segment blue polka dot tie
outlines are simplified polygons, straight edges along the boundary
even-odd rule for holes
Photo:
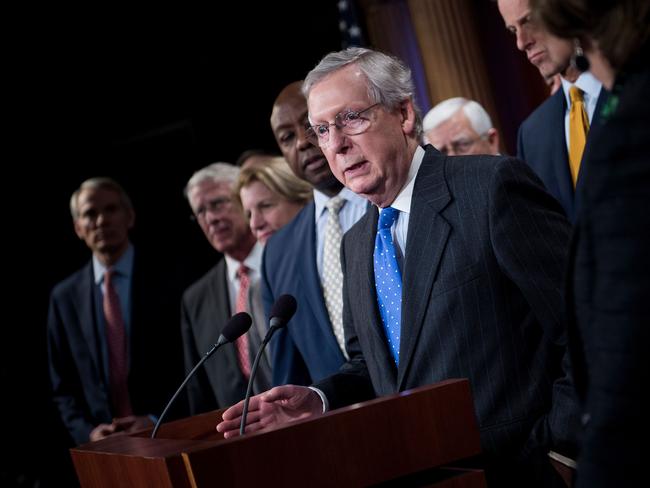
[[[396,251],[390,229],[399,216],[399,211],[389,206],[381,210],[375,244],[374,257],[374,272],[377,297],[380,312],[390,350],[396,364],[399,365],[399,356],[401,325],[402,279],[396,256]]]

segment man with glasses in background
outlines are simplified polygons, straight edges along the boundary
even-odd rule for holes
[[[217,340],[230,317],[237,312],[247,312],[253,317],[254,323],[249,332],[240,337],[235,343],[226,345],[197,371],[187,388],[190,411],[192,415],[227,406],[244,399],[250,373],[250,368],[265,332],[264,314],[259,291],[259,280],[262,252],[262,248],[251,232],[242,209],[233,197],[233,192],[240,169],[227,163],[214,163],[195,172],[186,185],[185,193],[196,221],[213,248],[224,255],[212,269],[185,291],[182,301],[181,322],[186,374],[190,371]],[[254,391],[262,391],[270,386],[270,368],[267,358],[262,356],[255,379]]]
[[[430,110],[423,119],[424,142],[431,144],[442,153],[450,156],[480,154],[486,154],[495,155],[499,154],[499,135],[497,129],[493,127],[491,119],[487,112],[478,102],[460,97],[456,97],[442,101]]]

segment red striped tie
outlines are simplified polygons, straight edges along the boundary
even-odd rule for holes
[[[108,346],[109,364],[109,383],[112,403],[115,417],[122,417],[132,415],[132,411],[128,388],[128,365],[126,333],[119,298],[112,281],[114,270],[108,269],[104,276],[105,290],[103,300],[103,307],[106,324],[106,337]]]
[[[250,281],[248,274],[250,270],[242,263],[237,271],[237,275],[239,279],[239,290],[236,303],[236,312],[246,312],[248,308],[247,306],[249,285]],[[250,367],[249,346],[248,335],[246,332],[236,340],[236,345],[240,367],[242,372],[247,380],[250,376]]]

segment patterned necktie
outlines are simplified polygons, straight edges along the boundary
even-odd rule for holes
[[[374,270],[376,290],[380,313],[391,353],[397,366],[399,366],[399,356],[401,325],[402,279],[396,255],[396,250],[392,239],[391,228],[399,215],[399,211],[390,206],[381,210],[375,244],[374,257]]]
[[[340,256],[340,249],[343,232],[339,221],[338,214],[346,201],[339,196],[335,196],[324,205],[328,210],[328,218],[325,231],[323,261],[323,275],[322,280],[324,299],[334,334],[341,349],[346,358],[345,341],[342,320],[342,287],[343,279]]]
[[[132,411],[128,388],[128,364],[126,332],[118,294],[113,285],[114,270],[108,268],[104,276],[104,283],[105,287],[103,299],[103,308],[106,325],[106,336],[108,348],[109,364],[109,384],[112,403],[115,417],[122,417],[132,415]]]
[[[241,263],[237,273],[239,280],[239,290],[236,303],[236,313],[243,312],[247,312],[248,293],[250,281],[249,273],[250,269]],[[247,380],[250,376],[250,366],[249,346],[248,333],[245,333],[238,338],[235,343],[239,362],[242,373]]]
[[[571,86],[569,90],[571,105],[569,115],[569,159],[571,175],[574,188],[575,188],[578,177],[581,161],[589,128],[589,122],[583,100],[582,91],[575,86]]]

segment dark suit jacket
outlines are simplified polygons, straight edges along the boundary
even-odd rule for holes
[[[325,392],[332,408],[365,399],[370,394],[385,395],[451,378],[468,377],[471,383],[483,448],[487,456],[523,457],[540,447],[565,450],[573,444],[578,414],[570,378],[565,376],[560,365],[566,352],[562,292],[562,281],[570,227],[557,203],[544,189],[542,184],[526,165],[514,159],[486,156],[444,157],[429,145],[415,181],[403,268],[402,326],[399,369],[395,365],[388,350],[375,295],[373,258],[378,212],[374,208],[344,236],[344,321],[349,359],[338,374],[315,385]]]
[[[541,105],[522,123],[518,132],[517,157],[529,164],[544,183],[547,189],[561,204],[569,220],[574,223],[575,217],[574,192],[570,171],[566,144],[564,120],[566,109],[566,101],[563,90],[559,89]],[[603,87],[600,94],[591,124],[592,128],[598,125],[599,114],[602,106],[607,98],[607,92]],[[577,184],[579,188],[583,169],[582,165]],[[591,139],[588,135],[587,146]]]
[[[577,487],[629,486],[645,476],[648,453],[648,414],[650,407],[646,390],[650,382],[650,363],[648,349],[650,342],[650,158],[647,151],[650,138],[650,105],[647,95],[650,90],[650,69],[629,73],[620,92],[612,95],[620,98],[617,111],[602,126],[585,156],[588,165],[578,192],[580,205],[572,247],[573,252],[568,283],[570,318],[570,343],[577,387],[587,414],[577,473]]]
[[[183,296],[181,314],[181,324],[186,374],[191,370],[218,339],[232,314],[229,300],[226,261],[222,259],[211,270],[187,289]],[[195,414],[230,406],[242,400],[245,396],[248,381],[244,377],[239,367],[235,343],[230,343],[223,346],[208,359],[187,385],[190,413]],[[262,392],[270,387],[270,371],[267,358],[262,356],[254,384],[254,393]],[[260,329],[254,324],[249,331],[249,340],[251,365],[261,342],[260,335],[256,332]],[[258,314],[254,314],[256,320],[265,320]]]
[[[279,330],[271,341],[273,364],[273,385],[293,384],[306,385],[324,378],[336,372],[345,360],[334,335],[325,304],[316,263],[316,244],[315,203],[311,202],[288,224],[274,235],[266,244],[263,260],[262,273],[262,295],[267,314],[275,300],[285,293],[291,294],[296,298],[298,305],[296,313],[286,328]]]
[[[110,423],[113,417],[99,339],[99,334],[103,334],[102,301],[101,293],[95,285],[91,260],[87,265],[57,285],[51,293],[48,321],[48,345],[51,377],[54,399],[63,420],[74,442],[78,444],[88,442],[91,429],[101,423]],[[179,295],[160,273],[160,269],[146,264],[142,255],[136,249],[132,281],[129,389],[132,406],[136,415],[159,415],[182,379],[182,365],[178,316]],[[176,415],[184,414],[185,410],[177,406]]]

